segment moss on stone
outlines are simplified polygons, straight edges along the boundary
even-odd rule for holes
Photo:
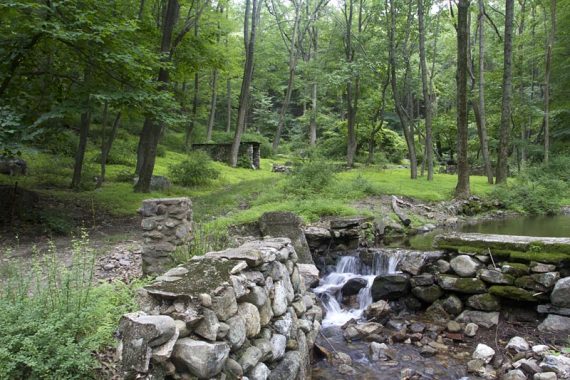
[[[534,302],[538,302],[538,298],[532,292],[519,288],[515,286],[506,286],[496,285],[489,288],[489,293],[497,297],[509,299],[519,301]]]
[[[536,261],[547,263],[559,264],[562,262],[570,262],[570,254],[565,253],[543,252],[515,252],[517,251],[511,253],[511,259],[523,261],[527,262]]]
[[[521,263],[511,262],[507,262],[502,264],[502,271],[503,273],[512,275],[516,277],[525,275],[529,273],[529,266],[525,264]],[[505,268],[506,266],[510,267],[509,269]]]

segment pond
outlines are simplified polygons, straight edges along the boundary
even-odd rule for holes
[[[511,235],[546,237],[570,237],[570,215],[556,215],[554,216],[523,216],[519,217],[490,220],[475,224],[464,224],[455,229],[446,230],[442,229],[438,229],[428,233],[416,235],[403,240],[392,242],[388,245],[424,250],[432,249],[432,241],[436,235],[446,232],[454,231],[472,233]]]

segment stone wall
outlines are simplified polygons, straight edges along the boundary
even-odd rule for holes
[[[191,232],[192,212],[190,199],[186,197],[170,198],[148,199],[143,201],[140,211],[143,218],[141,224],[141,226],[144,231],[143,236],[144,240],[142,256],[143,268],[143,274],[158,274],[163,272],[167,268],[172,266],[172,253],[178,249],[187,249],[186,246],[192,237]]]
[[[438,245],[445,250],[405,257],[397,267],[402,273],[378,276],[373,283],[371,291],[374,301],[382,299],[387,300],[415,298],[418,306],[427,307],[427,314],[435,321],[444,321],[454,318],[459,322],[473,322],[485,327],[490,327],[498,323],[500,311],[506,306],[524,311],[527,318],[529,311],[535,318],[547,317],[539,327],[539,331],[551,333],[570,333],[570,272],[568,266],[570,262],[570,240],[547,238],[527,238],[492,235],[464,234],[438,239]],[[375,250],[367,250],[368,256]]]
[[[313,294],[305,291],[305,281],[314,281],[315,277],[304,279],[304,265],[297,265],[297,255],[289,239],[279,238],[249,242],[238,248],[209,253],[168,271],[142,290],[140,294],[141,311],[122,316],[119,328],[121,339],[119,352],[124,378],[221,379],[310,379],[310,352],[320,328],[322,313]]]

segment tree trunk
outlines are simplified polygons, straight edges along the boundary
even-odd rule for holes
[[[311,103],[312,107],[311,112],[310,119],[309,140],[310,146],[315,146],[317,138],[317,124],[316,120],[317,116],[317,85],[316,81],[311,84]]]
[[[469,197],[470,192],[469,173],[469,168],[467,156],[468,150],[468,123],[467,100],[468,41],[469,35],[468,26],[469,0],[459,0],[458,7],[457,42],[457,127],[458,134],[457,139],[457,166],[458,180],[455,192],[455,197],[463,199]]]
[[[232,109],[231,88],[231,80],[228,76],[228,78],[226,82],[226,117],[227,118],[226,123],[226,133],[230,133],[232,120],[231,121]]]
[[[71,188],[78,191],[81,181],[82,171],[84,159],[87,143],[90,126],[91,122],[91,110],[88,110],[81,114],[80,129],[80,135],[79,144],[76,153],[75,157],[74,170],[71,184]]]
[[[432,122],[431,89],[429,88],[425,48],[425,36],[424,13],[424,7],[423,0],[418,0],[418,12],[419,34],[419,42],[420,58],[423,96],[425,107],[425,126],[426,130],[425,143],[425,157],[424,162],[426,162],[428,174],[427,179],[429,181],[433,180],[433,163]]]
[[[238,108],[238,112],[236,129],[232,145],[231,152],[230,163],[232,167],[237,167],[239,149],[242,135],[244,131],[246,115],[249,101],[250,87],[253,75],[254,55],[257,27],[259,23],[262,0],[246,0],[246,8],[244,22],[244,42],[246,54],[246,59],[244,65],[244,71],[240,93]],[[251,12],[251,28],[248,28],[250,16]]]
[[[150,185],[156,158],[156,152],[159,139],[163,126],[153,120],[152,116],[147,116],[145,119],[139,143],[137,167],[137,171],[139,178],[134,188],[135,192],[144,192],[146,193],[150,191]],[[178,19],[180,6],[177,0],[168,0],[166,11],[164,16],[163,29],[161,41],[161,52],[170,57],[171,53],[171,46],[173,31]],[[159,70],[157,81],[161,84],[162,89],[165,90],[169,80],[169,72],[164,67]]]
[[[298,59],[296,45],[300,19],[302,1],[294,2],[295,6],[295,14],[293,28],[291,35],[291,42],[289,52],[289,64],[288,62],[289,74],[286,92],[279,116],[278,123],[272,146],[273,152],[275,152],[279,145],[282,132],[284,127],[286,114],[289,106],[295,77],[295,72]]]
[[[119,111],[116,116],[114,120],[111,132],[107,140],[102,140],[101,157],[101,171],[97,187],[100,187],[105,180],[106,170],[106,165],[110,151],[111,151],[113,142],[115,140],[120,121],[121,115],[121,111]]]
[[[215,119],[216,108],[217,96],[217,84],[218,70],[214,68],[212,76],[212,89],[210,106],[210,110],[208,123],[207,136],[206,140],[209,141],[211,140]]]
[[[544,162],[548,164],[550,149],[550,125],[549,121],[550,117],[550,84],[551,68],[552,50],[554,42],[556,30],[556,0],[551,0],[551,29],[549,36],[546,57],[544,87]]]
[[[475,107],[475,102],[473,102],[478,127],[485,173],[489,184],[493,184],[494,178],[490,158],[488,144],[488,139],[486,126],[485,95],[485,45],[484,22],[485,13],[483,0],[479,0],[479,12],[478,16],[479,38],[478,77],[478,107]]]
[[[498,184],[507,182],[508,172],[509,140],[511,113],[512,87],[512,40],[514,9],[514,0],[506,0],[505,30],[504,35],[504,59],[502,104],[501,115],[499,143],[496,174],[496,183]]]

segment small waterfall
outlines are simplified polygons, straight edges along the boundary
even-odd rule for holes
[[[312,290],[319,296],[326,311],[326,315],[323,321],[323,326],[341,325],[352,319],[360,319],[368,306],[372,303],[371,288],[376,276],[384,274],[397,273],[396,269],[399,262],[403,259],[404,255],[402,251],[390,250],[382,250],[374,253],[373,261],[371,266],[364,263],[358,257],[352,256],[344,256],[339,258],[335,267],[335,271],[322,278],[318,287]],[[342,291],[343,286],[352,279],[361,279],[366,281],[366,286],[360,289],[356,297],[358,307],[354,308],[342,308],[342,302],[343,298]]]

